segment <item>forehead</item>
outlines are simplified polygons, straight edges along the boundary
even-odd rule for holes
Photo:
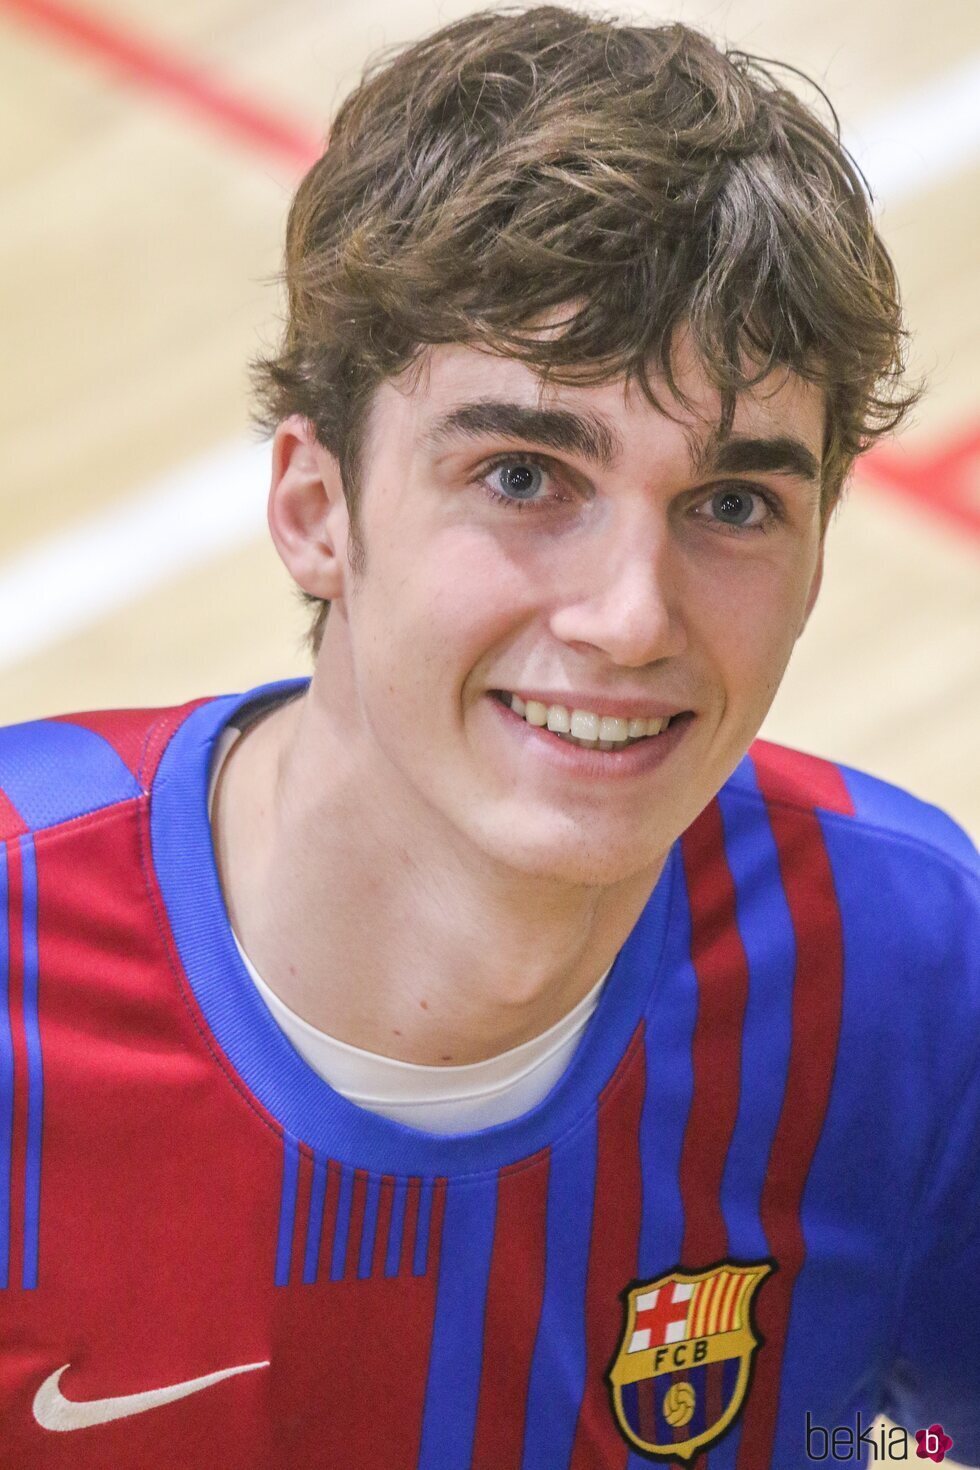
[[[563,408],[598,421],[609,430],[614,459],[661,449],[685,448],[693,459],[719,424],[722,400],[686,336],[681,338],[673,356],[674,379],[687,404],[673,397],[664,379],[651,371],[649,384],[666,413],[651,404],[639,385],[619,378],[593,385],[547,382],[532,368],[516,359],[464,344],[445,344],[427,348],[412,370],[381,385],[374,401],[371,427],[424,439],[428,430],[456,406],[496,399],[538,408]],[[807,445],[819,463],[822,456],[826,398],[821,390],[782,366],[738,398],[732,429],[736,434],[790,434]]]

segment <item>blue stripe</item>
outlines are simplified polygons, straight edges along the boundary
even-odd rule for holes
[[[40,720],[0,729],[0,785],[31,831],[61,823],[83,814],[141,794],[139,783],[106,738],[81,726],[66,722]]]
[[[427,1269],[431,1216],[434,1186],[433,1179],[423,1179],[420,1192],[413,1260],[413,1275],[420,1276],[425,1274]]]
[[[331,1263],[331,1280],[342,1280],[344,1273],[347,1245],[352,1204],[354,1171],[350,1166],[344,1164],[341,1168],[341,1178]]]
[[[393,1197],[384,1272],[386,1277],[398,1276],[407,1194],[407,1181],[403,1176],[396,1179]]]
[[[444,1470],[471,1465],[484,1346],[483,1342],[486,1299],[491,1262],[496,1211],[497,1175],[488,1175],[452,1181],[447,1186],[442,1235],[438,1289],[417,1470]]]
[[[381,1181],[379,1176],[371,1176],[368,1181],[358,1267],[358,1278],[370,1278],[379,1206]]]
[[[722,820],[726,855],[736,891],[736,921],[747,959],[749,986],[743,1028],[739,1108],[721,1183],[721,1204],[729,1231],[729,1253],[737,1259],[762,1260],[770,1254],[759,1211],[772,1143],[780,1115],[788,1073],[792,1031],[792,1008],[796,952],[794,932],[779,875],[778,855],[770,824],[760,819],[759,806],[745,795],[721,793],[718,800]]]
[[[597,1125],[594,1113],[588,1125],[551,1154],[546,1227],[546,1260],[544,1292],[529,1381],[523,1461],[526,1470],[564,1470],[571,1458],[578,1409],[584,1393],[586,1361],[585,1301],[589,1248],[596,1182]]]
[[[14,1089],[12,1033],[9,1006],[9,971],[7,858],[5,845],[0,844],[0,1289],[8,1287],[9,1273],[13,1104]]]
[[[303,1281],[307,1284],[315,1283],[317,1279],[326,1185],[326,1161],[318,1152],[314,1158],[313,1175],[304,1262]]]
[[[24,967],[23,1002],[28,1071],[28,1100],[24,1240],[22,1283],[25,1289],[37,1288],[38,1276],[43,1113],[43,1076],[38,997],[39,980],[37,914],[37,878],[34,842],[29,835],[20,838],[23,881],[23,945]]]
[[[299,1157],[298,1144],[290,1135],[283,1133],[283,1172],[277,1246],[275,1277],[275,1286],[286,1286],[289,1281],[298,1180]]]
[[[693,1071],[691,1048],[697,1013],[697,984],[690,958],[691,918],[684,882],[678,882],[672,906],[672,922],[665,962],[665,983],[655,991],[647,1016],[645,1032],[646,1068],[646,1091],[640,1122],[640,1156],[643,1161],[642,1209],[637,1272],[640,1279],[651,1279],[673,1268],[679,1261],[684,1228],[684,1217],[679,1178],[680,1159],[693,1092]]]

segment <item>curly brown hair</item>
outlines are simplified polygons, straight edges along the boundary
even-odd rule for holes
[[[411,365],[430,343],[467,343],[517,357],[553,381],[597,384],[623,375],[661,409],[647,376],[653,369],[685,406],[672,372],[672,343],[679,326],[688,327],[707,376],[721,393],[722,432],[731,427],[737,395],[782,365],[824,389],[828,408],[822,470],[825,521],[856,456],[900,421],[922,390],[904,383],[905,337],[894,267],[874,224],[867,184],[842,145],[837,117],[824,94],[830,125],[773,75],[771,62],[717,45],[685,24],[634,27],[551,5],[473,14],[371,65],[336,115],[327,150],[303,178],[290,210],[286,246],[288,317],[280,352],[253,364],[259,422],[268,432],[288,414],[301,413],[339,462],[350,513],[356,563],[359,460],[368,408],[377,385]],[[316,610],[308,641],[318,650],[329,605],[303,594]],[[542,313],[568,307],[558,332],[537,330]]]

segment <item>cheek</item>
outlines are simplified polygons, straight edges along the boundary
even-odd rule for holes
[[[699,630],[699,642],[710,649],[715,667],[727,688],[728,701],[755,707],[770,702],[794,647],[803,608],[799,578],[788,577],[784,569],[763,564],[751,570],[743,565],[732,579],[718,578],[707,595],[702,597],[695,615]]]
[[[377,716],[383,719],[381,701],[397,704],[400,717],[411,711],[431,723],[449,699],[459,709],[459,691],[471,674],[488,671],[522,614],[522,605],[532,593],[526,574],[484,537],[454,533],[428,537],[423,545],[386,545],[369,561],[365,578],[361,646],[355,656],[359,662],[366,656],[373,671],[371,682],[377,695]]]

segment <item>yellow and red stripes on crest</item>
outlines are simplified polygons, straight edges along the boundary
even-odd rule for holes
[[[744,1325],[743,1302],[755,1279],[753,1275],[723,1268],[704,1281],[696,1284],[690,1305],[685,1337],[694,1338],[735,1330]]]

